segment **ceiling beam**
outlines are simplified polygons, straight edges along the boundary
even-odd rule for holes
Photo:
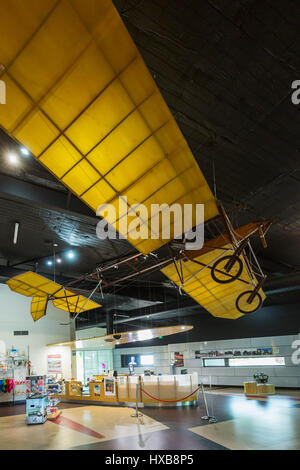
[[[0,174],[0,198],[19,201],[25,201],[29,204],[39,207],[44,207],[62,212],[65,214],[80,216],[86,220],[95,222],[96,216],[88,207],[75,196],[69,196],[70,193],[60,191],[38,185],[33,183],[20,180],[4,174]]]

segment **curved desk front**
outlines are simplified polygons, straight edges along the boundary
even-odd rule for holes
[[[137,393],[137,386],[139,383],[138,398],[138,403],[147,406],[177,406],[189,404],[194,404],[197,399],[198,377],[196,372],[195,374],[177,375],[148,376],[128,375],[118,376],[117,378],[106,376],[97,377],[98,380],[89,382],[89,394],[83,394],[82,389],[82,383],[73,381],[66,382],[64,394],[57,395],[61,400],[72,401],[84,401],[101,403],[122,404],[136,403]],[[152,396],[150,398],[144,391]]]

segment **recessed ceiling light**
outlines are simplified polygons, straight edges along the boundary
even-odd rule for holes
[[[49,266],[52,266],[53,265],[53,261],[51,260],[47,260],[46,264]]]
[[[74,259],[75,255],[73,251],[69,251],[68,253],[67,251],[67,257],[70,259]]]
[[[30,155],[30,153],[28,149],[24,147],[21,147],[20,150],[23,155],[28,156]]]
[[[19,164],[19,160],[16,154],[14,153],[9,153],[7,156],[8,160],[11,165],[17,165]]]
[[[14,244],[17,244],[18,237],[19,227],[20,226],[19,222],[15,222],[14,234],[13,241]]]
[[[61,258],[57,258],[56,261],[57,263],[61,263],[62,262]]]

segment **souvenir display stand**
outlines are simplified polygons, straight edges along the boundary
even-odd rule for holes
[[[49,396],[48,394],[47,399],[47,419],[51,420],[55,420],[61,413],[61,410],[58,409],[57,406],[60,402],[58,398],[54,396]]]
[[[26,424],[43,424],[47,419],[47,395],[37,395],[35,396],[27,397],[26,402]]]
[[[44,375],[40,376],[30,376],[26,377],[27,385],[27,395],[30,397],[36,395],[45,395],[46,389],[46,377],[47,376]]]
[[[47,396],[45,392],[46,376],[29,376],[26,378],[27,384],[27,388],[26,409],[26,424],[43,424],[47,419]]]
[[[14,360],[14,380],[15,384],[14,393],[14,401],[24,401],[26,398],[26,388],[27,386],[26,381],[26,377],[28,372],[28,368],[27,364],[28,362],[27,358],[23,357],[15,357]]]
[[[26,398],[26,385],[27,363],[27,358],[24,356],[4,356],[0,358],[0,402],[9,402],[24,401]]]
[[[62,378],[58,380],[57,376],[47,376],[46,390],[47,398],[47,420],[54,420],[61,414],[61,410],[59,410],[57,406],[60,402],[56,395],[63,392],[63,387],[64,381]]]

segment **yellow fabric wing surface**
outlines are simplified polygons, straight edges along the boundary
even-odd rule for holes
[[[35,321],[45,314],[45,309],[43,303],[43,298],[45,303],[47,302],[48,296],[50,296],[54,306],[62,310],[77,314],[82,307],[81,311],[85,311],[100,307],[98,303],[89,300],[84,296],[78,294],[68,289],[63,287],[59,284],[31,271],[29,271],[11,279],[6,282],[12,291],[19,293],[28,297],[34,297],[31,306],[31,313]]]
[[[191,261],[182,262],[184,285],[182,288],[185,292],[215,317],[231,319],[236,319],[244,315],[236,307],[236,298],[243,292],[253,290],[253,286],[250,281],[245,265],[239,279],[227,284],[220,284],[213,280],[211,276],[211,270],[203,267],[196,263]],[[213,250],[194,259],[206,266],[212,265],[214,260],[221,254],[221,250]],[[181,282],[173,263],[161,270],[165,275],[179,286],[181,286]],[[259,292],[264,301],[265,295],[261,289]],[[229,250],[224,255],[233,254]],[[229,245],[223,248],[229,248]]]
[[[66,295],[62,289],[59,296],[63,297],[65,294],[66,298],[59,298],[59,297],[53,300],[53,305],[61,310],[68,311],[72,313],[78,313],[81,308],[83,312],[89,310],[100,307],[100,305],[90,300],[87,301],[86,297],[76,294],[70,292],[66,290],[66,291]]]
[[[34,321],[38,320],[46,314],[46,310],[48,301],[48,298],[44,296],[45,297],[33,297],[31,304],[31,315]]]
[[[99,213],[140,251],[147,254],[181,233],[176,233],[172,223],[169,239],[162,239],[161,230],[156,235],[157,239],[135,239],[130,236],[133,227],[125,227],[120,221],[124,216],[124,207],[144,203],[148,213],[136,211],[134,218],[148,231],[155,213],[150,211],[150,204],[205,204],[205,220],[210,219],[218,213],[213,195],[182,134],[121,19],[110,0],[42,0],[31,0],[30,7],[23,0],[0,0],[0,29],[1,33],[0,52],[0,62],[5,68],[0,77],[7,85],[7,104],[0,107],[0,124],[6,131],[30,150],[38,160],[74,193],[95,211],[100,205],[113,204],[116,210],[108,214],[103,207]],[[118,201],[119,194],[128,199],[120,210]],[[186,232],[195,225],[195,214],[189,227],[185,227]]]
[[[12,291],[19,293],[28,297],[46,297],[49,295],[53,295],[57,292],[62,289],[62,286],[34,272],[28,271],[12,278],[6,282]]]

